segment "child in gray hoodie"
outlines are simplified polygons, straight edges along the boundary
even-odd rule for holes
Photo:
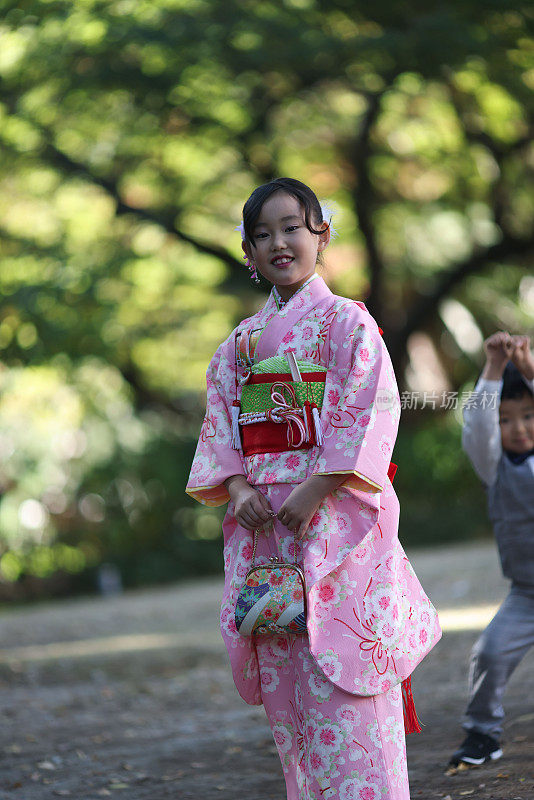
[[[468,736],[451,757],[451,764],[457,766],[460,762],[479,764],[502,757],[500,740],[504,715],[502,700],[509,677],[519,662],[534,643],[534,361],[528,336],[513,336],[500,330],[484,342],[486,363],[476,386],[472,404],[465,407],[462,445],[484,485],[487,495],[489,516],[496,537],[503,574],[511,580],[510,592],[472,650],[469,674],[469,699],[463,724]]]

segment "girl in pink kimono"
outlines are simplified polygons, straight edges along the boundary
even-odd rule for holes
[[[409,799],[403,711],[411,697],[407,678],[441,636],[436,611],[424,593],[398,540],[399,503],[391,483],[396,466],[390,462],[400,417],[399,397],[391,361],[377,325],[362,303],[334,295],[314,268],[332,233],[314,192],[296,179],[279,178],[257,188],[243,207],[243,251],[257,281],[257,270],[274,285],[264,308],[242,322],[218,348],[207,369],[207,408],[186,492],[203,504],[216,506],[229,502],[223,522],[225,581],[221,610],[221,630],[229,655],[236,687],[247,704],[264,704],[284,771],[288,800],[405,800]],[[307,633],[244,637],[236,631],[235,602],[252,562],[254,530],[259,531],[255,564],[266,564],[271,556],[299,563],[306,577]]]

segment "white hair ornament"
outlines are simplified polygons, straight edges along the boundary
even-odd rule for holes
[[[338,235],[337,231],[331,222],[332,216],[336,213],[336,209],[334,205],[329,202],[325,201],[320,201],[320,205],[323,218],[323,221],[327,221],[329,225],[331,238],[336,238]]]
[[[322,214],[323,220],[324,221],[328,222],[330,231],[331,238],[335,238],[338,236],[338,232],[331,222],[332,217],[336,211],[335,206],[329,202],[325,201],[320,201],[320,206]],[[239,225],[234,228],[234,230],[239,231],[243,242],[246,238],[243,220]]]

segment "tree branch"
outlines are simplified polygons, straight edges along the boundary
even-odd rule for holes
[[[494,182],[489,184],[489,196],[491,200],[490,204],[493,214],[494,221],[504,232],[505,228],[505,210],[506,190],[504,176],[503,164],[506,158],[520,151],[531,144],[534,132],[534,123],[530,120],[528,132],[511,144],[507,145],[497,141],[484,131],[474,130],[467,124],[464,118],[464,96],[449,77],[445,84],[449,91],[450,100],[458,118],[459,123],[468,141],[481,145],[490,152],[498,168],[499,172]]]
[[[237,274],[242,271],[242,264],[225,249],[202,241],[186,233],[177,227],[174,221],[176,215],[169,208],[156,212],[143,208],[137,208],[126,203],[122,198],[116,183],[111,180],[94,174],[85,163],[77,161],[60,150],[52,143],[50,131],[40,125],[33,119],[27,119],[44,138],[45,143],[40,152],[41,157],[67,174],[80,174],[90,182],[103,188],[116,202],[116,214],[132,214],[140,218],[157,224],[184,242],[192,246],[202,253],[213,256],[228,265],[233,274]],[[2,147],[20,156],[19,152],[14,146],[1,142]]]
[[[477,272],[484,267],[494,261],[505,261],[514,256],[523,256],[534,251],[534,235],[524,239],[505,234],[500,242],[487,248],[476,251],[471,256],[451,270],[442,275],[433,292],[429,295],[420,295],[411,310],[407,321],[401,330],[395,333],[388,345],[392,359],[398,374],[405,362],[405,353],[408,339],[412,333],[425,327],[434,315],[439,304],[457,286],[468,276]]]
[[[222,248],[199,240],[187,234],[176,226],[174,222],[175,215],[169,210],[163,210],[159,212],[154,212],[144,208],[137,208],[126,203],[122,198],[115,182],[95,175],[82,163],[76,161],[59,150],[53,145],[48,142],[43,151],[44,157],[55,165],[70,173],[80,173],[91,182],[104,188],[108,194],[114,198],[117,204],[116,209],[116,214],[134,214],[142,219],[156,223],[170,233],[177,236],[180,240],[196,248],[199,252],[213,256],[224,262],[234,271],[243,267],[229,252]]]
[[[367,307],[371,314],[380,318],[384,264],[378,248],[376,230],[373,218],[375,194],[370,178],[369,169],[369,158],[371,153],[370,140],[371,131],[380,111],[381,99],[387,87],[383,88],[379,93],[367,93],[368,106],[364,115],[358,136],[345,146],[345,155],[352,164],[356,174],[356,182],[352,192],[353,205],[358,222],[359,228],[364,238],[370,275],[370,289],[366,302]]]

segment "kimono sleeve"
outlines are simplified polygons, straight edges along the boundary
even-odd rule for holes
[[[400,400],[391,360],[375,320],[367,311],[354,302],[350,302],[339,310],[329,329],[330,354],[321,418],[324,445],[318,456],[312,474],[348,474],[342,486],[362,492],[380,493],[385,487],[400,416]]]
[[[228,477],[238,474],[246,475],[244,460],[241,452],[231,448],[231,415],[232,391],[235,375],[231,358],[234,352],[233,336],[218,348],[210,363],[206,373],[207,393],[206,412],[201,428],[188,482],[185,491],[198,502],[208,506],[220,506],[227,502],[230,498],[224,482]]]

